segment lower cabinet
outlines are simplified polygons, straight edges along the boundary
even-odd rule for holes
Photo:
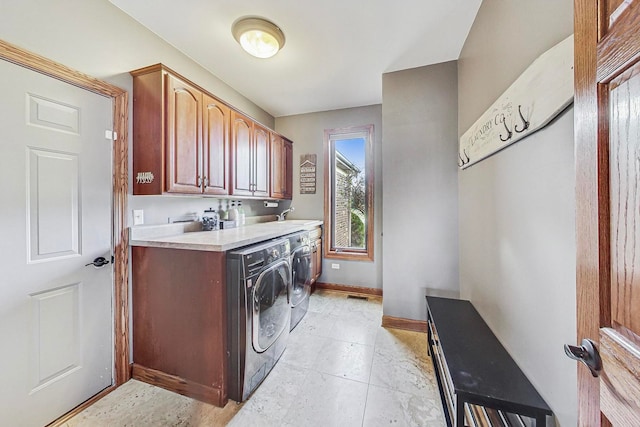
[[[320,276],[322,272],[322,230],[319,226],[318,228],[310,232],[310,239],[312,254],[312,283],[315,283]]]
[[[226,254],[222,252],[212,252],[162,248],[132,247],[133,364],[133,378],[221,407],[227,403],[227,387],[226,290]]]

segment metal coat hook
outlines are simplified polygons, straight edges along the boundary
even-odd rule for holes
[[[523,128],[519,130],[518,127],[518,125],[515,125],[514,128],[515,132],[519,133],[523,132],[529,128],[530,122],[525,119],[521,111],[521,105],[518,105],[518,111],[521,121],[522,119],[523,124]]]
[[[470,162],[470,159],[466,152],[466,149],[463,149],[462,152],[464,154],[465,158],[462,158],[462,157],[459,152],[458,158],[459,156],[459,160],[458,164],[460,168],[461,167],[464,166]]]
[[[507,126],[506,124],[506,120],[504,116],[502,116],[502,120],[501,120],[507,133],[507,137],[505,138],[504,139],[501,132],[500,135],[500,140],[504,142],[508,141],[512,137],[513,133]]]

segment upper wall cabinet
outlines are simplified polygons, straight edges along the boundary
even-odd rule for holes
[[[133,127],[134,138],[133,151],[133,168],[134,194],[141,195],[169,193],[229,195],[228,173],[230,107],[159,64],[132,72],[134,78]]]
[[[293,180],[292,176],[293,170],[293,163],[292,159],[293,155],[293,147],[292,142],[284,138],[277,134],[271,133],[271,164],[272,168],[271,183],[271,197],[277,199],[292,199],[292,188]]]
[[[231,115],[232,167],[232,182],[230,194],[234,195],[260,197],[270,197],[270,171],[271,167],[269,154],[270,140],[270,131],[237,111],[232,111]]]
[[[291,156],[284,153],[277,158],[278,165],[271,165],[271,140],[274,135],[281,137],[218,99],[193,83],[161,64],[131,71],[133,81],[133,195],[157,195],[167,193],[213,195],[270,198],[291,198],[293,192],[284,190],[282,179],[289,176],[292,169]],[[277,180],[276,191],[271,191],[273,178]]]

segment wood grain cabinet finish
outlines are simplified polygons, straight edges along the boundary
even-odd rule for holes
[[[202,193],[202,185],[202,92],[185,82],[169,74],[164,74],[166,93],[166,133],[167,141],[166,178],[166,186],[165,191],[171,193]]]
[[[228,173],[230,107],[162,65],[158,64],[132,72],[134,87],[134,98],[133,193],[137,195],[161,194],[165,193],[229,195]]]
[[[271,197],[275,199],[291,199],[292,195],[293,177],[292,179],[293,169],[293,147],[292,142],[284,138],[277,134],[272,133],[271,138],[271,164],[272,168],[271,183]]]
[[[320,276],[322,272],[322,229],[323,228],[319,227],[315,229],[310,231],[310,239],[312,254],[312,261],[311,265],[312,273],[311,275],[312,279],[312,284],[314,284]]]
[[[133,195],[158,195],[168,193],[188,194],[229,195],[244,197],[292,199],[292,142],[248,117],[162,64],[158,64],[132,71],[134,100],[133,105]],[[272,152],[273,138],[277,139],[277,153]]]
[[[218,406],[224,406],[227,401],[227,365],[226,256],[224,252],[212,252],[162,248],[132,247],[132,284],[133,330],[133,378]]]
[[[230,194],[234,195],[254,197],[270,197],[270,173],[271,169],[270,158],[270,131],[242,114],[232,110],[231,117],[232,128],[231,132],[232,170],[232,182]]]

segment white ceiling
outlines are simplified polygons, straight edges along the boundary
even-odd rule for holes
[[[115,5],[180,50],[275,117],[382,103],[382,73],[422,66],[457,59],[482,0],[180,0],[109,0]],[[249,15],[265,17],[278,25],[286,35],[285,47],[271,59],[254,59],[242,50],[231,34],[231,25],[238,18]]]

